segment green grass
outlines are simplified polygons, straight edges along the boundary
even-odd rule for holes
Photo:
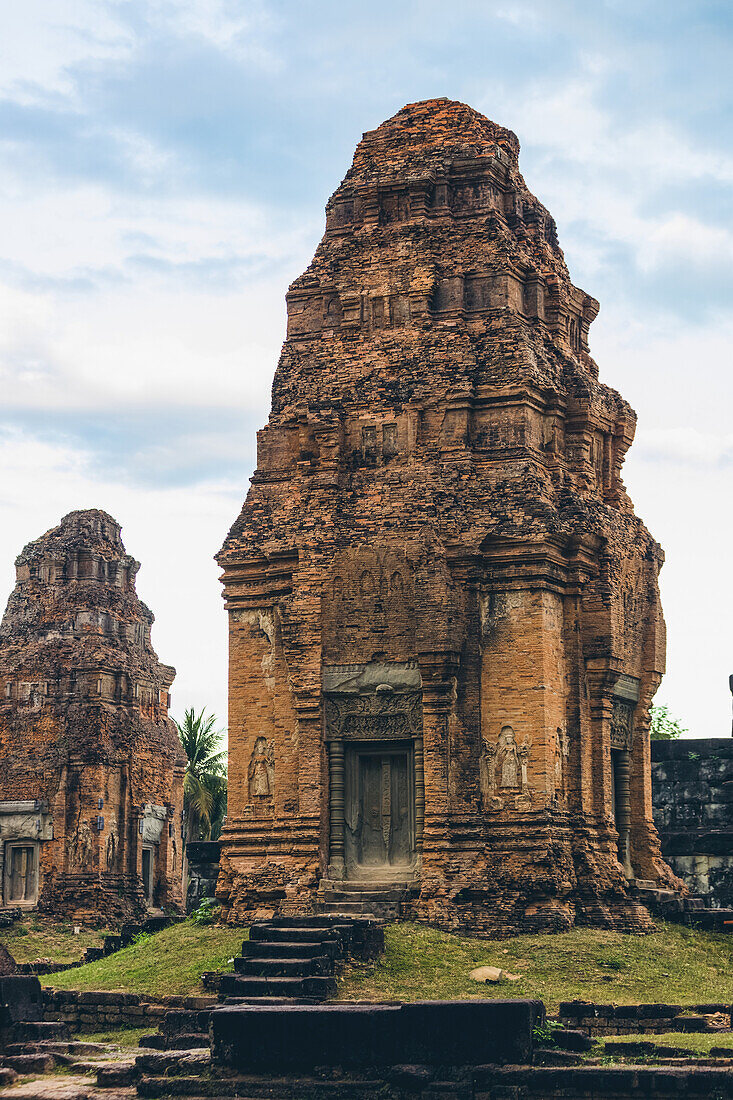
[[[229,970],[228,960],[238,954],[247,930],[240,928],[231,929],[214,925],[204,925],[188,920],[151,935],[140,936],[134,944],[105,958],[76,969],[49,976],[48,983],[59,989],[98,990],[121,991],[154,995],[202,995],[204,991],[200,981],[203,971]]]
[[[699,1033],[688,1033],[671,1032],[660,1034],[646,1034],[614,1036],[608,1038],[608,1042],[617,1043],[645,1041],[657,1045],[672,1046],[689,1050],[692,1054],[706,1055],[712,1047],[729,1048],[733,1055],[733,1033],[729,1032]]]
[[[156,1030],[153,1024],[143,1028],[119,1028],[101,1032],[91,1033],[80,1033],[77,1037],[80,1041],[87,1042],[116,1045],[125,1048],[137,1048],[141,1037],[150,1034]]]
[[[684,1004],[733,1000],[733,936],[696,932],[681,926],[660,924],[655,935],[637,936],[592,929],[577,929],[564,934],[520,936],[498,942],[455,936],[411,923],[390,925],[385,931],[386,953],[375,965],[348,967],[339,983],[339,996],[346,999],[393,1000],[532,997],[543,1000],[549,1012],[556,1010],[559,1001],[581,999],[605,1003],[670,1002]],[[482,984],[471,980],[468,972],[480,965],[494,965],[521,976],[520,981]]]
[[[669,1002],[685,1005],[713,1001],[733,1003],[733,936],[696,932],[680,926],[659,924],[657,933],[643,937],[583,928],[556,935],[527,935],[499,941],[459,937],[420,925],[403,923],[386,927],[386,954],[373,964],[350,964],[339,979],[339,996],[344,999],[391,1000],[534,997],[543,1000],[549,1011],[554,1011],[561,1000],[583,999],[608,1003]],[[204,992],[200,981],[203,971],[228,971],[228,960],[238,954],[247,930],[187,921],[141,939],[124,950],[83,967],[48,977],[54,987],[87,990],[117,990],[154,995],[196,995]],[[520,981],[484,984],[470,980],[469,971],[480,965],[493,965],[520,975]]]
[[[8,950],[18,963],[32,962],[42,958],[49,958],[57,962],[70,962],[79,960],[87,947],[99,947],[108,930],[81,926],[79,934],[74,934],[74,923],[70,921],[61,921],[32,913],[7,928],[0,930],[0,941]]]

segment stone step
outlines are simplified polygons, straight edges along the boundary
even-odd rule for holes
[[[412,884],[403,878],[395,877],[385,877],[381,878],[372,878],[361,880],[334,880],[322,879],[320,883],[320,890],[342,890],[357,893],[361,892],[366,893],[373,891],[388,890],[398,890],[402,892],[408,891]]]
[[[18,1076],[17,1072],[8,1066],[4,1066],[0,1065],[0,1087],[5,1087],[14,1084]]]
[[[335,996],[337,987],[335,978],[326,976],[292,977],[264,977],[225,975],[222,980],[222,994],[226,996],[250,998],[270,996],[301,997],[319,999]]]
[[[32,1021],[25,1021],[13,1025],[13,1036],[15,1040],[21,1042],[39,1040],[68,1040],[72,1038],[68,1025],[60,1022]]]
[[[373,903],[368,899],[360,899],[345,897],[341,897],[336,899],[325,899],[320,904],[323,911],[338,918],[340,916],[372,916],[371,907]]]
[[[401,901],[407,891],[396,886],[386,886],[356,890],[349,887],[331,887],[324,889],[320,895],[324,901],[343,900],[368,901],[378,900],[383,901]]]
[[[111,1064],[100,1067],[97,1072],[97,1086],[103,1088],[118,1088],[133,1085],[138,1078],[139,1074],[135,1063],[130,1061]]]
[[[152,1034],[142,1036],[138,1043],[138,1047],[146,1049],[157,1050],[162,1050],[167,1048],[167,1041],[166,1036],[158,1033],[150,1033]]]
[[[3,1055],[3,1060],[6,1066],[23,1075],[49,1073],[56,1069],[57,1063],[54,1055],[46,1053],[24,1053],[26,1054]]]
[[[211,1008],[203,1009],[178,1009],[167,1011],[160,1026],[160,1031],[165,1035],[189,1033],[198,1033],[209,1030]],[[216,1007],[215,1001],[211,1007]]]
[[[272,925],[254,925],[250,928],[250,942],[295,942],[308,943],[339,939],[334,933],[334,927],[329,925],[303,927]]]
[[[242,943],[241,957],[266,957],[276,953],[279,958],[307,959],[325,955],[333,959],[338,956],[340,945],[336,939],[317,942],[309,941],[296,942],[257,940],[247,940]]]
[[[334,1079],[262,1076],[191,1076],[179,1076],[172,1078],[161,1076],[145,1077],[138,1081],[137,1090],[139,1096],[153,1100],[160,1100],[164,1097],[186,1097],[190,1100],[202,1100],[209,1097],[227,1098],[237,1097],[241,1100],[259,1100],[264,1097],[270,1100],[302,1100],[305,1096],[324,1100],[371,1100],[385,1093],[384,1081],[365,1079],[350,1080],[340,1077]],[[451,1097],[451,1092],[445,1091],[446,1100]]]
[[[341,921],[337,918],[330,917],[315,913],[305,916],[282,916],[255,926],[259,927],[268,926],[283,928],[325,928],[344,933],[350,935],[354,927],[354,922],[351,918]],[[368,927],[377,923],[373,918],[358,918],[357,924]]]
[[[324,955],[307,958],[252,957],[235,958],[234,963],[235,971],[243,975],[271,977],[283,976],[304,977],[311,975],[332,975],[334,967],[333,959]]]
[[[381,921],[388,921],[398,919],[400,914],[399,902],[354,903],[334,902],[332,903],[317,903],[321,912],[325,915],[356,917],[361,916],[374,917],[377,912]]]
[[[90,1042],[79,1040],[74,1040],[66,1042],[44,1040],[39,1043],[39,1047],[48,1053],[61,1053],[79,1056],[91,1056],[96,1054],[103,1055],[112,1053],[116,1048],[113,1044]]]
[[[191,1050],[209,1047],[209,1036],[208,1032],[201,1032],[199,1033],[185,1033],[168,1036],[162,1036],[164,1043],[163,1049],[176,1050]]]
[[[134,1063],[139,1074],[165,1075],[180,1074],[189,1076],[193,1074],[199,1074],[209,1070],[211,1063],[210,1051],[198,1049],[180,1050],[152,1051],[138,1054]]]

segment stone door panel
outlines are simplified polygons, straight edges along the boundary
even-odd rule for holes
[[[347,746],[345,799],[346,805],[346,861],[349,877],[364,877],[394,868],[409,867],[414,857],[414,798],[411,772],[412,756],[409,746],[397,747],[393,744],[388,746]]]
[[[6,847],[6,867],[5,904],[33,905],[37,899],[37,854],[35,845],[11,844]]]

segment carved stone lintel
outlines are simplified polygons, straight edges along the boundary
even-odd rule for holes
[[[390,693],[371,692],[362,694],[333,693],[325,695],[326,740],[404,740],[416,738],[422,735],[422,705],[420,692]]]

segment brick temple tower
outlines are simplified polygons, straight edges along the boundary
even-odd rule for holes
[[[0,627],[0,878],[3,904],[64,913],[83,919],[123,920],[163,905],[180,906],[182,892],[181,827],[184,754],[168,711],[169,691],[176,670],[159,662],[149,639],[154,616],[135,594],[135,577],[140,565],[124,551],[118,523],[102,510],[70,512],[59,525],[26,546],[16,561],[17,582]]]
[[[310,266],[287,294],[288,332],[273,384],[271,418],[258,437],[258,464],[246,501],[219,554],[230,625],[229,807],[218,892],[230,920],[267,907],[294,911],[361,898],[398,897],[402,915],[489,933],[570,928],[575,922],[620,928],[649,928],[648,912],[633,899],[633,883],[679,886],[662,859],[651,813],[648,711],[664,668],[665,636],[657,582],[663,552],[634,514],[620,472],[635,431],[635,414],[618,393],[599,382],[587,337],[599,303],[571,283],[551,215],[528,190],[518,168],[518,138],[465,105],[443,99],[409,105],[359,142],[352,166],[326,207],[326,231]]]

